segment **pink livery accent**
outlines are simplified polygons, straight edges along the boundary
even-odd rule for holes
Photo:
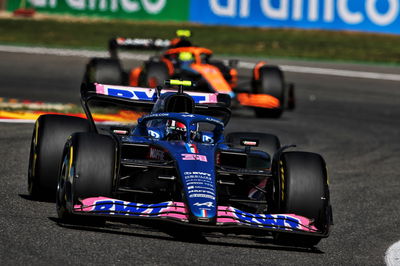
[[[100,201],[105,200],[109,200],[109,198],[105,197],[90,197],[92,198],[87,198],[81,201],[82,204],[80,204],[74,205],[74,211],[76,211],[89,212],[93,210],[96,205],[97,202]]]
[[[206,156],[205,155],[195,154],[181,154],[182,156],[182,160],[188,160],[199,161],[206,162],[208,161]]]
[[[138,87],[122,86],[102,84],[95,83],[96,91],[99,94],[125,98],[136,100],[140,100],[151,101],[154,99],[156,92],[155,88],[146,88]],[[199,92],[185,91],[185,93],[193,97],[196,103],[218,103],[217,97],[218,93],[203,93]],[[162,94],[168,92],[177,92],[172,90],[162,90]]]
[[[91,198],[87,198],[81,201],[82,204],[78,204],[74,205],[74,212],[83,212],[100,213],[114,215],[132,216],[153,217],[165,217],[174,218],[186,222],[188,221],[188,212],[183,202],[172,202],[172,201],[155,204],[150,204],[134,203],[110,198],[104,197],[93,197]]]
[[[244,219],[242,218],[246,217],[245,220],[253,222],[255,224],[260,224],[260,227],[269,226],[274,228],[278,228],[278,225],[285,226],[286,230],[292,230],[289,228],[295,228],[304,231],[316,232],[319,230],[312,224],[311,220],[305,217],[293,214],[255,214],[245,213],[235,208],[226,206],[219,206],[218,209],[217,220],[217,224],[243,224]]]
[[[101,215],[102,214],[107,215],[154,218],[165,218],[174,219],[185,223],[189,222],[189,214],[188,210],[183,202],[175,202],[171,201],[152,204],[136,203],[103,197],[93,197],[82,200],[81,203],[74,206],[74,212],[83,212]],[[260,228],[282,230],[289,231],[298,230],[310,232],[318,232],[318,229],[312,224],[311,220],[305,217],[294,214],[255,214],[244,212],[231,206],[218,206],[216,221],[217,226],[231,225],[250,226]],[[205,217],[206,213],[201,213]]]
[[[103,94],[105,94],[104,89],[104,85],[96,83],[95,82],[96,92],[96,93],[101,94],[105,95]]]

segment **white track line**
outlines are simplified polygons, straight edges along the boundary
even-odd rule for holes
[[[19,123],[17,124],[21,123],[21,124],[23,123],[27,123],[31,124],[35,123],[36,120],[19,119],[0,119],[0,123]]]
[[[400,74],[391,74],[371,72],[360,71],[346,70],[333,69],[325,68],[320,68],[300,66],[286,65],[280,65],[281,69],[288,72],[300,73],[315,74],[346,77],[357,78],[374,79],[383,80],[396,81],[400,81]],[[241,62],[240,61],[239,66],[248,69],[253,69],[255,63]]]
[[[385,259],[386,265],[391,266],[396,266],[400,265],[400,241],[399,241],[395,243],[390,247],[389,247],[387,251],[386,250]]]
[[[12,52],[16,53],[39,54],[44,54],[62,56],[74,56],[90,58],[95,57],[108,57],[109,53],[104,51],[82,50],[66,49],[54,48],[34,47],[14,46],[0,45],[0,52]],[[148,59],[148,55],[142,54],[121,53],[121,58],[125,59],[144,60]]]
[[[357,71],[346,70],[330,69],[319,68],[305,67],[283,65],[281,66],[284,71],[300,73],[309,73],[316,74],[329,75],[345,77],[350,77],[370,79],[386,80],[393,81],[400,81],[400,75],[396,74],[377,73],[373,72]]]
[[[371,72],[347,70],[325,68],[321,68],[287,65],[279,65],[283,70],[288,72],[301,73],[325,75],[347,77],[356,78],[373,79],[395,81],[400,81],[400,74],[392,74]],[[108,52],[85,50],[64,49],[54,48],[30,47],[0,45],[0,51],[3,52],[30,53],[28,54],[46,54],[62,56],[75,56],[91,58],[92,57],[108,57]],[[144,54],[121,53],[121,58],[125,59],[144,60],[148,59],[148,55]],[[239,66],[248,69],[253,69],[255,63],[247,62],[240,62]]]

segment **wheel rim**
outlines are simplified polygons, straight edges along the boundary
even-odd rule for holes
[[[59,218],[64,219],[68,218],[69,213],[68,212],[66,204],[66,181],[69,171],[67,171],[67,167],[69,164],[69,155],[68,153],[64,156],[64,160],[63,160],[57,185],[56,201],[56,205],[57,211]]]
[[[36,135],[37,137],[37,126],[35,126],[35,129],[32,138],[31,144],[29,161],[28,172],[28,191],[30,195],[34,195],[35,193],[35,171],[37,159],[36,146],[37,140]]]

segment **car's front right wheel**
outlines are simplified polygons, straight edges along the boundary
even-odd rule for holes
[[[60,219],[68,222],[74,222],[74,220],[79,220],[79,216],[74,215],[73,211],[75,204],[81,204],[82,199],[93,197],[111,197],[116,166],[116,142],[110,136],[102,135],[95,133],[78,133],[72,135],[65,147],[59,179],[58,181],[56,202],[58,215]]]
[[[311,220],[320,233],[328,233],[331,220],[331,212],[328,183],[328,179],[325,161],[319,154],[308,152],[291,151],[282,153],[275,167],[275,199],[276,209],[279,213],[292,214],[303,216]],[[314,246],[321,240],[321,236],[315,236],[311,235],[303,236],[281,233],[275,234],[275,241],[280,244],[286,244],[300,246]]]

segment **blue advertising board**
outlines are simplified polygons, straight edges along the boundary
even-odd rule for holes
[[[190,13],[190,21],[205,24],[216,24],[240,26],[279,27],[315,29],[345,30],[400,34],[400,0],[191,0]]]

